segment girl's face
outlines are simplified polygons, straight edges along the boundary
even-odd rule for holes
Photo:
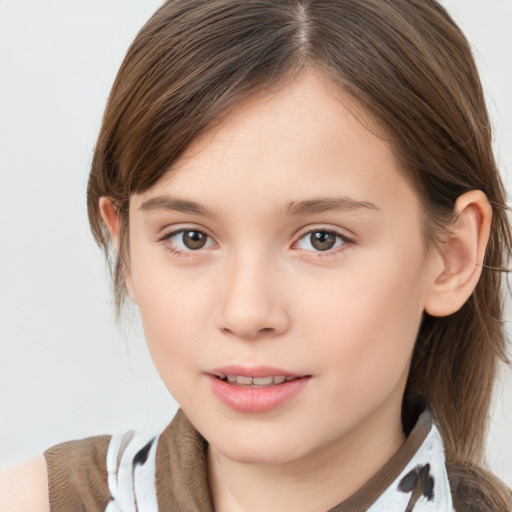
[[[145,193],[133,196],[130,205],[130,260],[126,278],[130,295],[139,307],[150,352],[165,384],[187,415],[217,453],[238,461],[279,463],[378,443],[391,433],[400,438],[400,408],[413,348],[432,277],[422,234],[419,198],[403,176],[390,146],[352,116],[357,106],[310,70],[276,93],[255,98],[241,105],[207,135],[194,142],[172,171]],[[225,376],[247,377],[230,384]]]

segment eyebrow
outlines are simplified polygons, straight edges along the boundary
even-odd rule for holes
[[[344,197],[329,197],[298,201],[292,201],[284,211],[283,214],[289,216],[295,216],[307,214],[322,213],[332,211],[351,211],[365,209],[377,211],[381,209],[374,204],[367,201],[359,201],[352,198],[343,196]]]
[[[170,196],[157,196],[146,201],[140,206],[140,210],[145,211],[152,211],[156,210],[173,211],[213,217],[217,216],[207,208],[193,201],[169,197]]]
[[[307,200],[293,201],[280,213],[284,216],[298,216],[308,214],[315,214],[333,211],[350,211],[366,209],[376,211],[381,210],[374,204],[367,201],[361,201],[348,197],[334,197],[316,198]],[[168,196],[158,196],[145,201],[139,208],[143,211],[151,211],[158,210],[171,211],[199,215],[215,218],[219,215],[200,204],[189,200],[175,198]]]

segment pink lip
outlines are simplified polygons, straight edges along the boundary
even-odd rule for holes
[[[210,380],[212,392],[226,405],[235,411],[249,413],[261,413],[275,409],[289,401],[305,388],[310,379],[311,375],[298,375],[281,369],[268,367],[244,368],[230,366],[214,370],[208,376]],[[258,377],[276,376],[295,377],[293,380],[266,387],[256,388],[237,386],[226,382],[218,377],[219,374]]]

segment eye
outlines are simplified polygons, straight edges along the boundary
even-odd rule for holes
[[[184,228],[170,233],[163,236],[159,241],[165,242],[170,245],[170,252],[183,253],[196,251],[210,247],[214,245],[213,240],[205,233],[196,229],[188,229]]]
[[[300,249],[308,250],[316,252],[330,252],[343,246],[350,241],[349,239],[337,231],[333,230],[318,229],[305,233],[299,240],[296,245]]]

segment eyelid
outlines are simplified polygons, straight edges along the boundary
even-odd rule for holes
[[[166,231],[162,234],[157,235],[156,240],[158,242],[164,241],[180,233],[188,231],[195,231],[203,234],[207,236],[212,239],[214,238],[203,228],[200,228],[192,226],[184,226],[182,227],[173,227],[170,231]]]
[[[314,232],[332,232],[338,234],[345,239],[355,241],[355,235],[346,229],[336,226],[328,224],[312,224],[300,229],[297,235],[297,239],[309,233]]]

